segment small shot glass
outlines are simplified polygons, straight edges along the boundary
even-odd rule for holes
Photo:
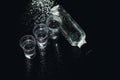
[[[31,35],[26,35],[22,37],[21,38],[19,42],[20,42],[20,47],[23,49],[25,57],[28,59],[33,59],[34,58],[36,54],[35,50],[36,46],[36,42],[34,37]]]
[[[43,23],[39,23],[41,24],[36,24],[34,28],[33,29],[33,33],[36,39],[38,47],[40,50],[44,50],[46,48],[49,35],[48,33],[49,31],[47,25]]]
[[[58,37],[59,29],[62,24],[62,21],[60,17],[56,15],[51,15],[47,18],[46,23],[47,27],[48,26],[50,33],[50,35],[52,39],[56,39]]]

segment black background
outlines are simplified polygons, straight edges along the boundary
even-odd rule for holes
[[[82,79],[83,80],[96,78],[97,75],[98,77],[97,78],[101,78],[104,74],[105,77],[107,73],[114,71],[119,71],[115,68],[117,68],[118,62],[117,64],[118,58],[115,58],[114,54],[116,50],[116,49],[112,48],[111,50],[110,46],[115,46],[114,40],[113,37],[111,39],[111,36],[115,36],[113,34],[109,34],[115,29],[111,29],[111,27],[108,28],[108,24],[109,24],[113,25],[110,20],[106,20],[112,18],[111,14],[107,13],[106,12],[110,10],[112,13],[111,9],[113,8],[107,6],[110,5],[111,7],[111,3],[101,2],[88,0],[90,1],[84,0],[59,0],[58,3],[62,5],[66,10],[81,26],[86,33],[87,36],[86,41],[87,39],[87,44],[83,46],[80,51],[78,48],[76,48],[70,47],[68,43],[62,39],[60,43],[66,45],[62,47],[63,53],[65,53],[64,56],[63,61],[64,61],[63,65],[59,68],[59,71],[54,73],[54,68],[51,72],[52,76],[45,76],[49,78],[48,80],[54,80],[52,79],[59,80],[69,79],[72,80],[78,80]],[[25,58],[24,55],[19,46],[19,38],[23,35],[27,34],[31,34],[31,29],[28,28],[30,27],[24,27],[20,24],[21,20],[20,21],[22,13],[23,15],[24,9],[29,2],[28,0],[19,0],[15,1],[7,1],[2,4],[6,4],[7,5],[2,5],[3,9],[2,10],[2,19],[5,30],[2,32],[5,43],[3,44],[5,48],[3,53],[5,54],[2,54],[6,56],[1,58],[3,62],[3,73],[5,75],[3,80],[6,80],[12,78],[12,80],[24,80],[25,69],[25,65],[24,62]],[[55,50],[51,48],[51,52],[47,53],[52,55],[52,50]],[[106,41],[106,38],[110,38],[109,40],[107,39]],[[52,65],[50,66],[54,66],[56,65]]]

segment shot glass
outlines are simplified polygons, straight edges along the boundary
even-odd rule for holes
[[[34,58],[36,54],[35,50],[36,44],[35,38],[31,35],[26,35],[22,37],[21,38],[19,42],[20,42],[20,47],[23,49],[25,57],[28,59],[33,59]]]
[[[43,23],[39,23],[41,24],[36,24],[33,30],[33,33],[37,41],[37,44],[40,50],[44,50],[46,48],[48,39],[48,33],[49,31],[47,25]]]
[[[62,21],[60,17],[55,15],[51,15],[47,18],[46,23],[47,27],[48,26],[50,33],[50,35],[52,39],[56,39],[58,36],[59,31],[61,24],[62,26]]]

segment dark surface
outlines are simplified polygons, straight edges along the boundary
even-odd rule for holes
[[[109,38],[110,37],[111,37],[108,33],[112,31],[111,27],[107,33],[106,34],[107,27],[98,27],[105,23],[101,21],[104,20],[108,17],[103,18],[104,11],[100,13],[101,8],[99,7],[103,7],[99,5],[102,4],[99,2],[83,0],[60,0],[59,2],[74,19],[74,20],[78,22],[86,33],[87,37],[87,44],[81,47],[83,48],[79,49],[75,47],[71,47],[68,43],[64,38],[62,35],[59,42],[60,46],[60,50],[62,54],[62,64],[58,64],[56,60],[55,54],[55,50],[52,43],[52,40],[48,46],[47,57],[46,55],[47,61],[48,73],[46,73],[45,77],[49,80],[81,80],[86,80],[96,78],[98,72],[101,75],[105,75],[106,77],[106,72],[111,72],[117,70],[112,66],[117,66],[118,64],[116,65],[118,58],[115,58],[113,54],[110,53],[115,53],[116,50],[113,50],[109,48],[112,44],[112,46],[116,45],[111,43],[111,41],[105,40],[106,36]],[[4,54],[6,58],[2,58],[3,62],[3,74],[5,74],[5,76],[3,80],[7,80],[11,78],[13,79],[11,80],[24,80],[25,76],[25,58],[22,50],[19,46],[19,41],[20,37],[26,34],[32,34],[32,28],[28,26],[28,27],[22,25],[21,22],[21,15],[23,14],[25,7],[28,3],[30,1],[26,0],[16,0],[18,1],[13,1],[9,3],[8,1],[7,6],[9,7],[5,7],[3,10],[4,14],[6,18],[3,17],[4,22],[5,29],[7,28],[6,32],[8,32],[4,35],[5,41],[6,39],[5,45],[6,43],[5,47],[8,50],[4,50],[6,54]],[[41,79],[41,75],[40,70],[39,70],[41,66],[39,58],[39,54],[37,54],[37,56],[33,61],[33,69],[31,79],[34,80]],[[103,47],[103,42],[107,42],[106,43]],[[99,18],[101,22],[97,23]],[[105,8],[105,11],[109,9]],[[106,45],[110,45],[108,48]],[[97,54],[98,56],[100,57],[96,58]],[[99,14],[99,15],[96,13],[100,12]],[[110,49],[108,50],[108,52],[106,48]],[[99,53],[101,54],[99,56],[98,53]],[[5,36],[7,36],[9,37],[5,37]],[[102,34],[101,32],[102,29]],[[103,37],[102,39],[100,38]]]

